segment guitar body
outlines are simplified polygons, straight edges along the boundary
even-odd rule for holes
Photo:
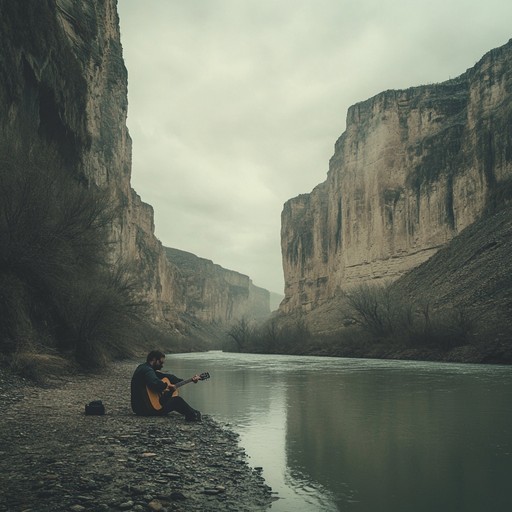
[[[156,392],[152,390],[146,386],[147,391],[149,400],[154,410],[159,411],[164,408],[160,402],[161,397],[164,395],[164,392]],[[169,385],[172,385],[169,379],[166,377],[161,380]],[[172,396],[178,396],[178,390],[176,389],[172,392]]]
[[[152,391],[147,385],[146,388],[149,400],[152,406],[155,411],[160,411],[164,408],[160,401],[163,396],[171,392],[171,397],[175,397],[179,395],[178,388],[193,381],[193,378],[181,381],[176,384],[172,384],[168,378],[164,376],[161,380],[167,384],[173,386],[175,389],[171,391],[158,392]],[[199,380],[205,380],[211,377],[208,372],[199,375]]]

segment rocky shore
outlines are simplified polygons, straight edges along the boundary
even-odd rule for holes
[[[0,378],[0,511],[19,512],[69,511],[73,512],[92,511],[261,511],[269,509],[274,498],[270,488],[264,483],[260,468],[250,468],[244,450],[238,446],[238,435],[206,415],[201,423],[189,423],[173,412],[169,417],[140,418],[132,414],[129,403],[129,383],[135,363],[123,362],[98,375],[65,376],[59,383],[48,387],[37,387],[1,369]],[[107,410],[105,416],[88,416],[84,415],[85,403],[101,399]]]

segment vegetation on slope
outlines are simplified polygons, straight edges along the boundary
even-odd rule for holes
[[[259,328],[243,322],[233,325],[229,333],[232,342],[229,348],[233,350],[275,353],[329,355],[333,356],[391,358],[498,363],[512,363],[512,238],[512,205],[502,199],[500,208],[490,209],[485,216],[470,226],[427,261],[393,283],[383,284],[365,284],[340,294],[333,300],[322,305],[310,315],[306,314],[275,318]],[[329,332],[320,332],[314,320],[332,326]]]
[[[33,355],[43,353],[69,356],[85,367],[101,366],[111,359],[127,355],[140,339],[144,322],[144,303],[136,294],[136,282],[127,265],[111,261],[109,235],[115,212],[107,192],[85,185],[74,178],[74,170],[65,168],[55,151],[29,138],[21,139],[3,136],[0,156],[0,350],[10,360],[26,366]]]

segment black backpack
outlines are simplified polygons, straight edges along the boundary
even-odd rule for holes
[[[101,400],[95,400],[86,405],[85,406],[85,414],[88,415],[104,415],[105,413],[105,408]]]

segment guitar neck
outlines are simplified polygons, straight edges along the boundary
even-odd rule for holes
[[[193,381],[193,378],[190,378],[179,382],[175,384],[174,385],[174,386],[176,389],[180,387]]]
[[[176,389],[182,386],[191,382],[193,382],[196,377],[196,376],[195,376],[188,379],[183,380],[173,385]],[[200,375],[198,375],[196,379],[200,381],[205,380],[210,378],[210,374],[207,372],[205,372]]]

